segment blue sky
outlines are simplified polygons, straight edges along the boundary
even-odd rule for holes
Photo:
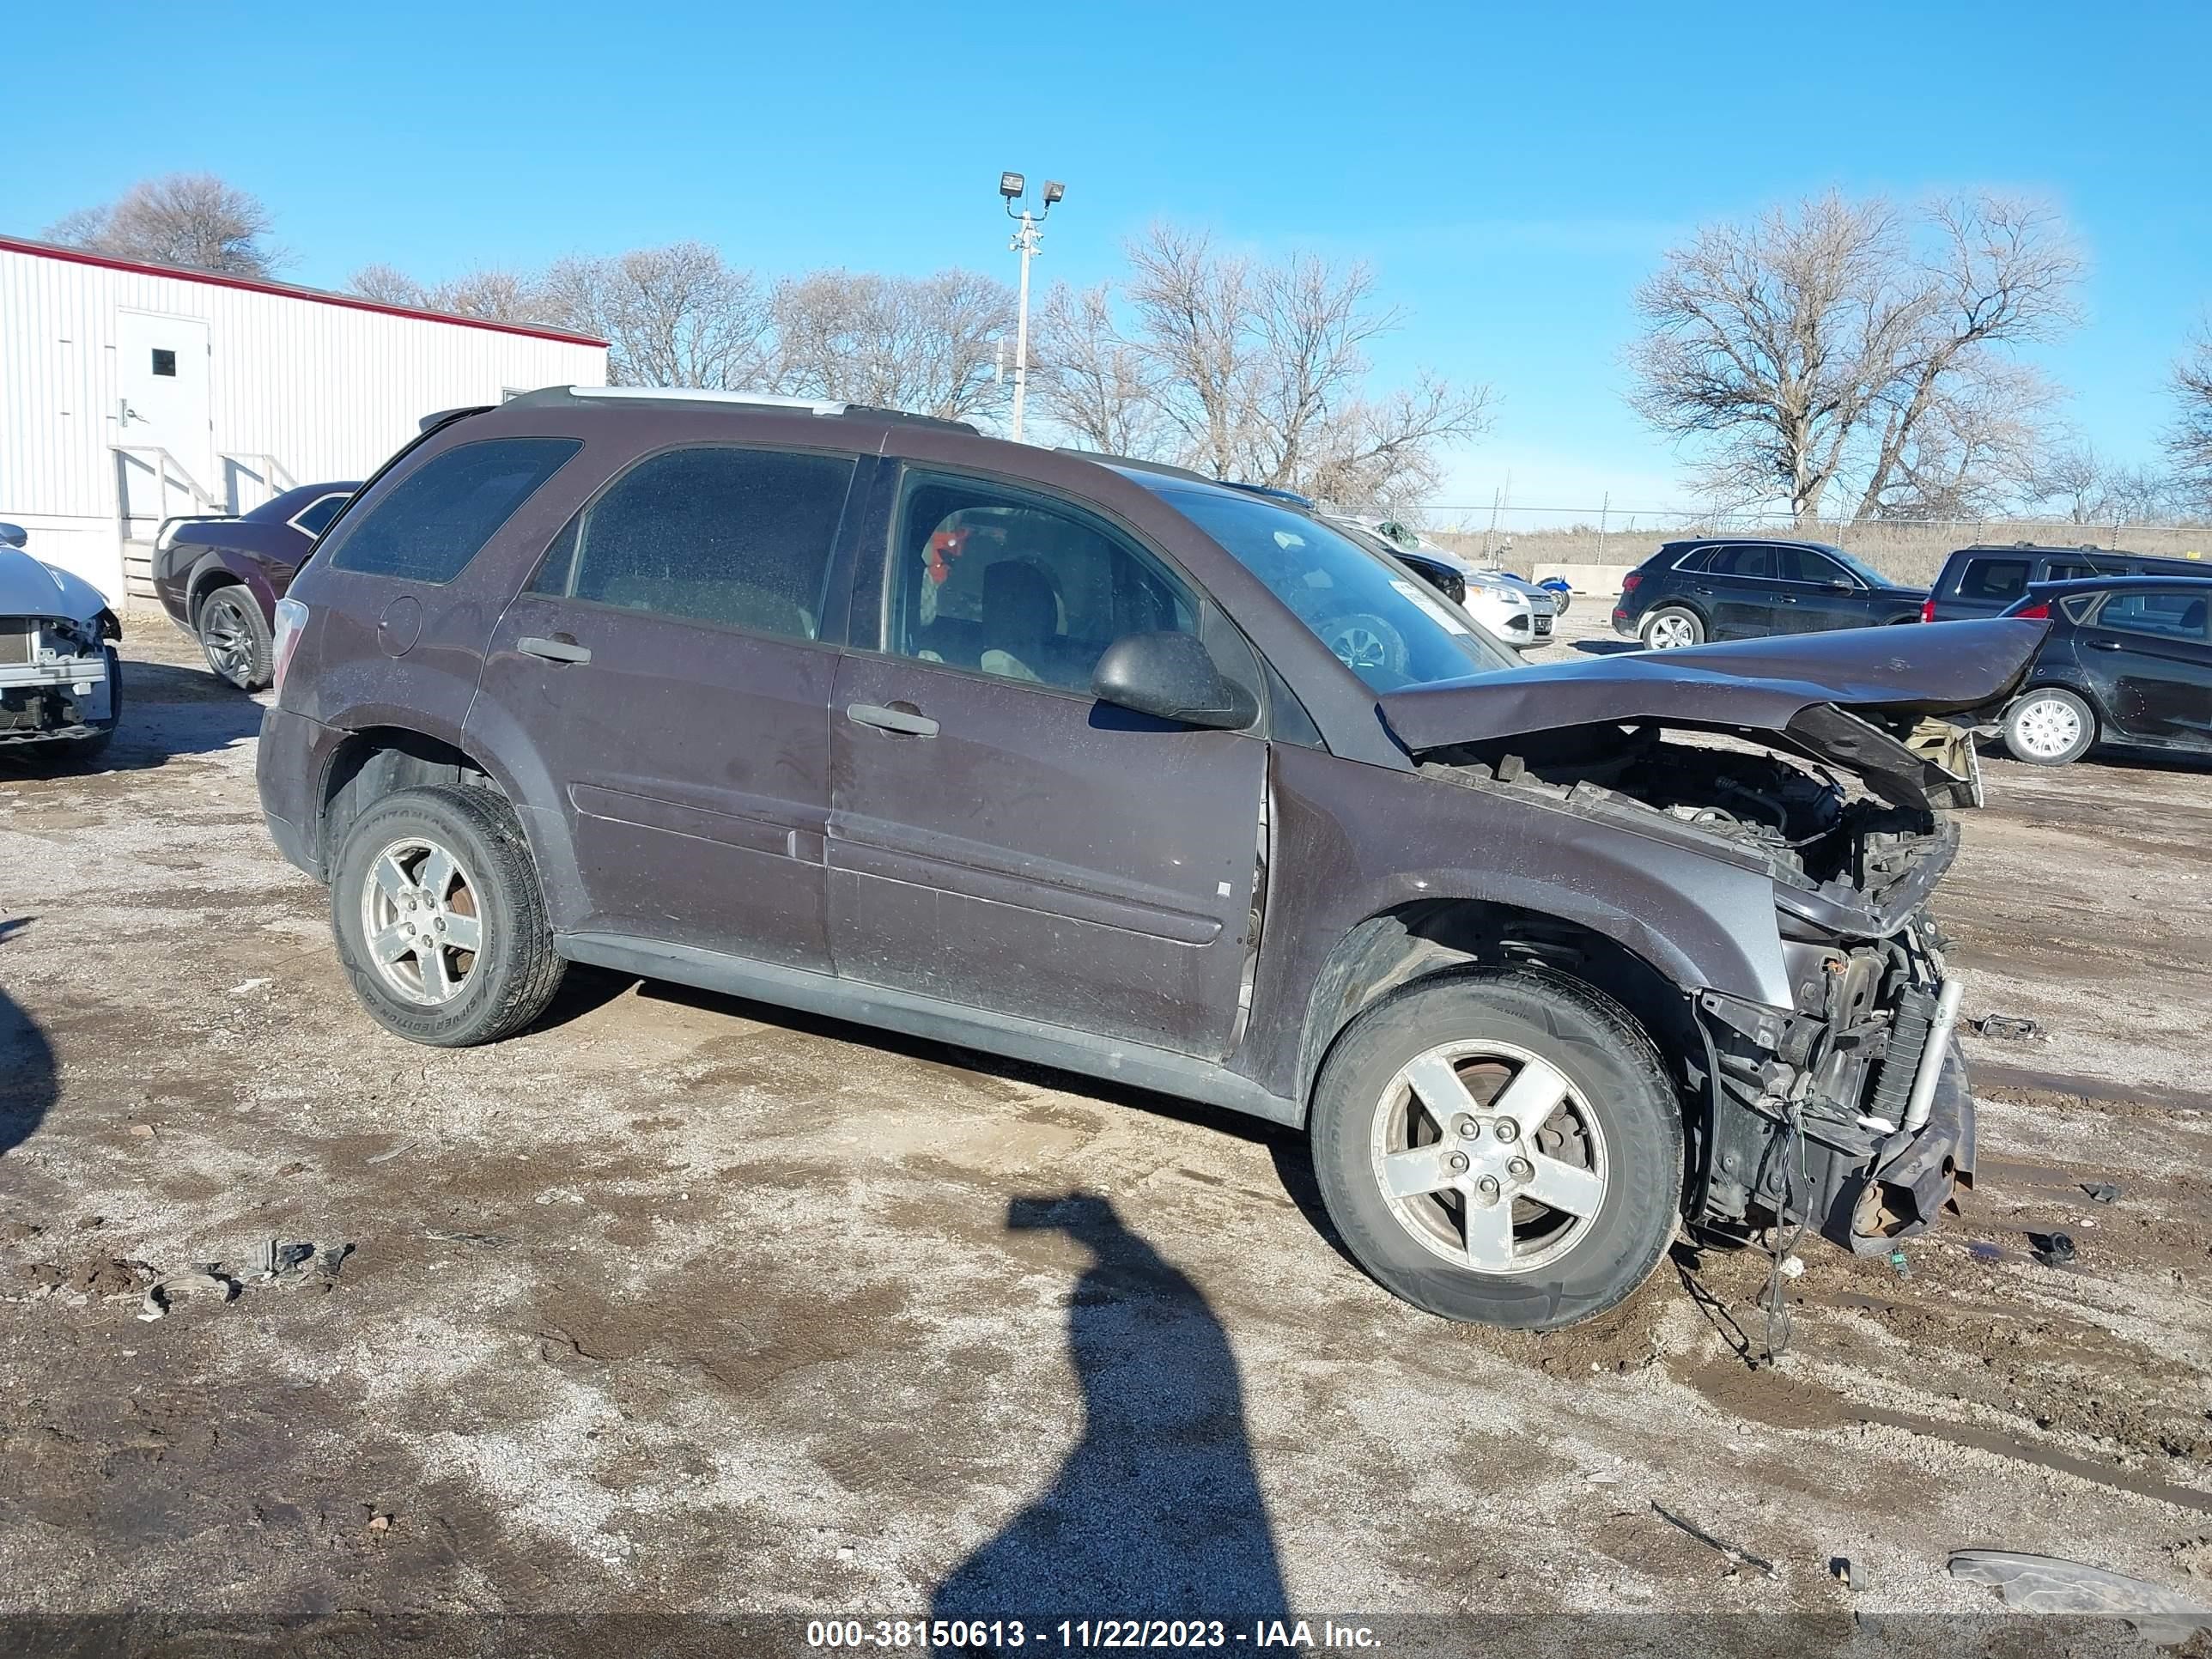
[[[360,264],[385,259],[423,276],[697,236],[769,274],[823,264],[917,271],[958,263],[1013,274],[994,185],[1002,167],[1066,179],[1069,197],[1051,217],[1038,278],[1093,282],[1114,271],[1119,240],[1159,215],[1203,224],[1260,253],[1304,246],[1370,259],[1411,324],[1378,355],[1386,375],[1427,367],[1496,389],[1495,429],[1451,460],[1446,504],[1483,506],[1503,487],[1522,506],[1659,507],[1682,501],[1677,459],[1621,404],[1620,361],[1633,286],[1692,226],[1828,187],[1907,196],[1984,184],[2046,193],[2070,220],[2091,260],[2087,325],[2039,361],[2073,391],[2074,424],[2120,460],[2155,460],[2169,364],[2212,300],[2212,6],[2115,3],[1778,6],[1173,5],[749,5],[667,0],[650,7],[470,0],[438,6],[204,6],[181,31],[170,7],[19,3],[8,23],[0,228],[22,234],[161,171],[210,169],[258,194],[276,212],[293,280],[336,287]]]

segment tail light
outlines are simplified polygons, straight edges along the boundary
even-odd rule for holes
[[[2010,611],[2006,614],[2015,619],[2037,620],[2048,620],[2051,615],[2049,602],[2041,602],[2027,607]]]
[[[275,629],[272,647],[272,690],[280,696],[290,659],[297,647],[309,615],[306,604],[287,597],[277,601],[274,608]]]
[[[1632,594],[1640,585],[1642,579],[1641,573],[1632,571],[1622,577],[1621,592],[1624,597]]]
[[[1920,611],[1920,621],[1923,623],[1932,623],[1935,619],[1935,602],[1932,595],[1924,600]]]

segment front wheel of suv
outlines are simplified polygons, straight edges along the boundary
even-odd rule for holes
[[[1540,1330],[1576,1323],[1618,1304],[1649,1277],[1674,1233],[1681,1189],[1685,1138],[1674,1091],[1652,1042],[1620,1006],[1577,981],[1547,971],[1482,969],[1425,982],[1366,1012],[1338,1039],[1316,1082],[1310,1125],[1316,1176],[1329,1215],[1351,1254],[1385,1288],[1423,1310],[1457,1321]]]
[[[499,794],[481,787],[439,784],[399,790],[376,801],[350,826],[335,861],[331,889],[332,923],[340,957],[362,1003],[375,1019],[404,1037],[433,1046],[461,1047],[495,1042],[524,1030],[544,1012],[558,988],[566,964],[555,951],[534,862],[512,810]]]

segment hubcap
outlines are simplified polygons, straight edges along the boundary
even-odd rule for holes
[[[1648,635],[1648,645],[1656,649],[1677,648],[1692,644],[1693,630],[1689,618],[1676,615],[1667,615],[1656,619],[1651,624]]]
[[[1364,625],[1352,624],[1338,632],[1333,645],[1334,653],[1353,671],[1383,667],[1388,653],[1381,638]]]
[[[200,631],[204,647],[212,665],[227,678],[242,682],[251,669],[252,650],[247,624],[234,599],[220,594],[207,600],[202,607]]]
[[[2056,698],[2043,698],[2028,702],[2014,717],[2014,729],[2021,746],[2038,757],[2053,757],[2065,753],[2081,739],[2082,724],[2076,710],[2068,703]]]
[[[374,860],[363,881],[361,902],[363,936],[379,976],[401,999],[422,1006],[441,1006],[453,1000],[466,989],[476,969],[483,933],[478,905],[471,876],[447,849],[422,838],[410,837],[389,843]]]
[[[1453,1266],[1489,1274],[1521,1274],[1549,1266],[1579,1244],[1602,1206],[1608,1180],[1606,1150],[1598,1120],[1564,1074],[1532,1052],[1504,1042],[1480,1040],[1439,1045],[1406,1066],[1391,1080],[1373,1118],[1372,1170],[1395,1219],[1425,1249]]]

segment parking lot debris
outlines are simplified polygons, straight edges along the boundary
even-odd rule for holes
[[[2073,1262],[2076,1258],[2077,1252],[2075,1240],[2068,1233],[2054,1231],[2047,1233],[2029,1232],[2027,1238],[2037,1261],[2046,1267],[2061,1267]]]
[[[1831,1557],[1828,1566],[1831,1576],[1856,1593],[1867,1588],[1868,1581],[1863,1566],[1854,1559],[1841,1555]]]
[[[271,1273],[279,1275],[290,1272],[313,1260],[316,1255],[316,1247],[311,1243],[296,1243],[280,1245],[271,1240]]]
[[[2152,1583],[2063,1559],[2004,1551],[1976,1549],[1954,1552],[1947,1565],[1952,1577],[1997,1589],[2007,1607],[2028,1613],[2117,1616],[2128,1621],[2147,1641],[2160,1645],[2177,1645],[2189,1641],[2199,1630],[2212,1629],[2212,1608]]]
[[[266,977],[251,978],[230,988],[228,994],[234,996],[241,996],[273,983],[273,980]]]
[[[157,1137],[158,1131],[154,1124],[145,1122],[136,1122],[130,1125],[129,1133],[134,1138],[150,1139]]]
[[[1890,1267],[1899,1278],[1910,1279],[1912,1275],[1911,1264],[1905,1252],[1901,1247],[1893,1249],[1887,1259]]]
[[[395,1158],[412,1149],[419,1142],[409,1140],[380,1153],[372,1155],[363,1161],[369,1165],[378,1165]]]
[[[1802,1276],[1805,1271],[1805,1264],[1802,1258],[1794,1254],[1785,1257],[1779,1265],[1778,1271],[1784,1278],[1794,1279]]]
[[[1994,1243],[1977,1240],[1968,1244],[1969,1254],[1974,1260],[1984,1262],[1996,1262],[2007,1260],[2007,1252]]]
[[[1778,1570],[1773,1561],[1750,1553],[1713,1534],[1668,1510],[1654,1500],[1650,1505],[1652,1511],[1662,1520],[1719,1553],[1729,1561],[1731,1572],[1745,1565],[1757,1567],[1771,1578],[1778,1577]]]
[[[321,1272],[326,1279],[335,1279],[338,1276],[343,1262],[356,1250],[356,1245],[350,1241],[341,1245],[325,1246],[320,1252],[319,1265]]]
[[[2109,1182],[2093,1182],[2081,1183],[2081,1189],[2093,1201],[2102,1204],[2112,1204],[2118,1194],[2118,1187]]]
[[[139,1316],[142,1320],[155,1320],[166,1316],[177,1295],[203,1296],[213,1298],[219,1305],[229,1304],[240,1291],[237,1281],[214,1273],[194,1271],[161,1278],[146,1289]]]
[[[2041,1036],[2042,1029],[2039,1022],[2030,1018],[1990,1013],[1973,1023],[1978,1035],[1994,1040],[2025,1040]]]

